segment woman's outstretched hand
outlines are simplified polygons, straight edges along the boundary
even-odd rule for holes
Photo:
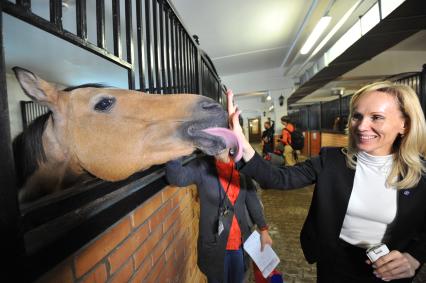
[[[396,250],[393,250],[388,254],[381,257],[372,264],[375,269],[374,274],[379,278],[380,278],[384,281],[389,281],[397,279],[414,277],[416,269],[420,267],[420,263],[408,253],[402,253]]]
[[[243,141],[243,157],[244,161],[248,161],[254,156],[255,152],[255,151],[249,143],[245,137],[243,131],[239,122],[239,116],[241,112],[234,103],[233,100],[233,94],[232,90],[228,90],[226,94],[227,96],[227,106],[229,118],[229,126],[232,131]]]

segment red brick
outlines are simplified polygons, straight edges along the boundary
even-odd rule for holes
[[[144,202],[139,208],[137,208],[133,214],[133,223],[134,227],[137,227],[147,220],[149,216],[150,216],[161,206],[162,202],[162,196],[161,192],[160,192],[155,195],[149,199]]]
[[[177,272],[176,267],[174,263],[174,261],[167,261],[167,259],[164,267],[162,271],[157,279],[157,282],[172,282],[172,280]]]
[[[128,236],[131,230],[130,218],[127,217],[104,233],[96,240],[83,250],[76,256],[75,263],[76,276],[79,278],[87,272],[110,252],[122,241]]]
[[[167,201],[164,205],[149,218],[149,223],[150,231],[153,231],[157,229],[157,228],[163,221],[170,212],[171,210],[171,202],[169,201]]]
[[[168,186],[164,188],[161,193],[162,193],[162,202],[164,203],[174,196],[177,192],[180,189],[174,186]]]
[[[147,238],[149,233],[148,228],[148,224],[142,226],[135,232],[123,243],[110,255],[108,259],[110,266],[110,274],[113,274],[124,262],[128,260],[141,243]]]
[[[163,270],[165,262],[165,261],[164,257],[161,257],[153,267],[146,278],[145,282],[159,282],[157,279],[159,275]]]
[[[151,233],[147,239],[136,251],[133,256],[135,263],[135,267],[138,268],[141,263],[146,259],[144,258],[148,258],[152,251],[154,247],[160,240],[162,236],[162,229],[160,228]]]
[[[133,274],[133,263],[131,259],[111,278],[112,279],[108,282],[113,283],[127,283]]]
[[[163,233],[167,233],[167,232],[170,228],[177,220],[180,214],[178,209],[174,209],[167,217],[164,221],[163,224]]]
[[[169,232],[170,233],[167,233],[155,247],[152,253],[153,263],[155,264],[157,260],[163,256],[164,254],[164,252],[167,247],[171,242],[174,236],[173,233]]]
[[[143,280],[145,279],[145,278],[151,269],[152,267],[152,261],[150,257],[148,256],[146,259],[140,266],[136,271],[134,275],[131,279],[130,282],[134,283],[147,282]]]
[[[180,211],[183,211],[186,207],[190,207],[191,202],[192,198],[189,194],[187,194],[182,198],[181,199],[179,203],[179,207]]]
[[[101,283],[106,282],[107,278],[107,274],[106,267],[104,263],[101,263],[92,271],[87,275],[85,276],[81,282],[82,283]]]

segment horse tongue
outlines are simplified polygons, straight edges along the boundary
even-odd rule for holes
[[[242,157],[243,152],[242,143],[241,139],[236,136],[233,131],[230,130],[226,128],[207,128],[209,129],[204,129],[203,131],[211,135],[222,137],[226,144],[227,148],[231,148],[234,149],[234,159],[237,163]]]

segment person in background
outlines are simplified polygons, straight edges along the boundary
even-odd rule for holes
[[[264,188],[286,189],[299,188],[314,184],[315,186],[309,211],[301,232],[301,244],[305,257],[309,263],[317,263],[317,282],[373,283],[386,281],[399,282],[412,282],[414,276],[426,259],[426,168],[425,164],[426,150],[426,122],[417,95],[410,87],[385,81],[367,85],[354,94],[349,105],[350,112],[348,122],[349,137],[347,146],[343,148],[323,148],[318,156],[292,167],[273,167],[258,156],[248,142],[244,139],[243,152],[244,164],[240,170],[245,174],[255,179]],[[380,253],[377,260],[373,262],[367,259],[366,249],[381,243],[386,244],[390,252]],[[233,131],[243,139],[239,126],[235,121],[240,112],[230,105]]]
[[[288,166],[292,166],[296,164],[297,162],[297,154],[296,152],[291,145],[292,142],[291,137],[291,133],[295,130],[295,126],[291,123],[289,118],[285,116],[281,116],[281,122],[283,126],[282,133],[280,141],[283,145],[284,165]]]
[[[273,144],[274,142],[274,132],[275,134],[274,125],[274,121],[269,120],[264,122],[264,126],[265,130],[262,133],[262,154],[264,158],[268,160],[268,156],[270,160],[270,154],[273,152],[274,148]]]
[[[249,222],[249,216],[259,229],[262,249],[267,244],[272,245],[272,240],[269,234],[263,212],[263,208],[256,194],[256,189],[252,180],[238,171],[233,160],[229,154],[229,148],[215,157],[207,156],[199,158],[184,166],[177,160],[166,163],[166,177],[170,184],[183,187],[193,184],[197,185],[200,201],[200,212],[198,246],[198,265],[200,269],[207,277],[209,283],[223,282],[228,283],[243,283],[245,272],[248,267],[249,260],[243,251],[242,244],[251,235],[251,228]]]

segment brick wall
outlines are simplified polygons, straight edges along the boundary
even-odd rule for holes
[[[37,282],[58,282],[62,283],[75,282],[171,282],[207,282],[204,276],[198,269],[196,263],[197,259],[196,250],[198,231],[199,208],[196,188],[192,186],[185,188],[179,188],[168,186],[145,202],[132,212],[124,217],[118,222],[49,272],[40,278]]]

